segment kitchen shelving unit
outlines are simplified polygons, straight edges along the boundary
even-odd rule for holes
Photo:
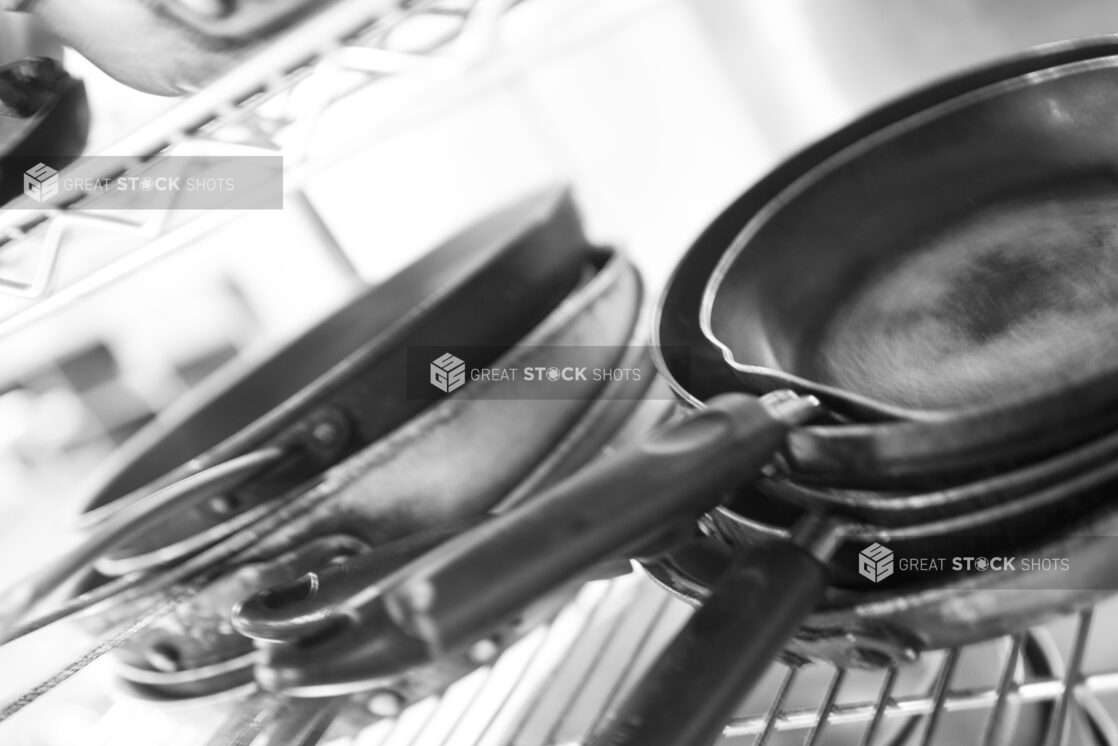
[[[504,14],[516,0],[340,0],[287,32],[239,66],[93,158],[82,159],[66,173],[96,180],[140,171],[159,159],[182,153],[227,152],[278,154],[285,158],[285,197],[321,240],[322,247],[345,268],[351,264],[302,188],[309,178],[329,167],[347,148],[315,149],[316,125],[339,101],[395,75],[451,77],[487,58]],[[686,606],[636,576],[588,585],[570,607],[494,664],[454,686],[446,695],[367,728],[355,741],[362,746],[415,744],[532,746],[577,743],[635,679],[658,647],[686,616]],[[952,676],[970,649],[945,652],[927,690],[902,695],[893,691],[900,674],[896,668],[877,673],[876,696],[851,701],[843,697],[843,685],[859,673],[829,668],[816,705],[788,704],[787,696],[802,673],[819,666],[781,664],[767,711],[744,713],[726,726],[729,742],[784,743],[791,737],[808,744],[828,743],[841,728],[858,730],[841,742],[876,744],[888,729],[896,742],[932,744],[946,722],[960,713],[987,713],[982,743],[1002,743],[999,729],[1022,704],[1046,704],[1043,732],[1017,732],[1014,743],[1118,743],[1118,728],[1099,698],[1118,689],[1118,670],[1084,674],[1084,654],[1091,636],[1091,611],[1077,616],[1066,653],[1041,629],[1002,641],[1000,663],[992,684],[956,686]],[[97,196],[90,193],[66,203],[0,213],[0,257],[9,260],[0,281],[0,338],[28,327],[237,218],[237,211],[180,214],[170,209],[130,215],[97,210]],[[148,704],[121,702],[113,707],[93,736],[110,745],[139,723]],[[1049,671],[1029,678],[1019,673],[1027,644],[1047,653]],[[122,248],[110,257],[89,265],[84,247],[109,235]],[[372,137],[406,124],[406,113],[366,135]],[[247,744],[244,733],[225,743]]]

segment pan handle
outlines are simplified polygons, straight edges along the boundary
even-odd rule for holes
[[[189,476],[141,499],[113,514],[93,529],[80,544],[0,593],[0,646],[9,641],[8,636],[22,618],[48,596],[87,567],[106,551],[146,530],[159,521],[166,520],[168,516],[211,498],[282,458],[286,452],[278,448],[267,448],[245,454]]]
[[[813,547],[775,540],[763,542],[739,552],[714,584],[707,599],[647,671],[635,689],[590,741],[587,746],[704,746],[720,739],[724,726],[816,604],[827,582],[827,571],[821,560],[830,555],[839,535],[837,525],[809,518]]]
[[[659,429],[534,498],[421,558],[398,585],[386,590],[382,600],[393,620],[409,635],[421,639],[434,654],[475,642],[537,599],[607,559],[631,556],[666,528],[695,518],[719,504],[731,489],[754,478],[783,444],[788,430],[816,412],[819,402],[787,392],[776,392],[760,400],[738,393],[712,398],[705,409]]]

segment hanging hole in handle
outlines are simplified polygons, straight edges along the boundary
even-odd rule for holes
[[[318,573],[310,572],[294,580],[261,592],[255,596],[254,602],[267,610],[279,610],[295,604],[302,603],[315,599],[320,586]]]

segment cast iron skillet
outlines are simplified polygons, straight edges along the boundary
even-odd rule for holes
[[[571,289],[580,277],[588,249],[575,209],[565,189],[551,188],[529,196],[474,225],[381,286],[366,291],[269,358],[227,377],[186,408],[162,417],[123,449],[114,465],[93,490],[88,502],[98,524],[85,544],[21,586],[5,616],[18,607],[27,608],[91,561],[108,552],[102,568],[118,574],[146,569],[181,558],[220,538],[236,517],[303,482],[398,427],[435,401],[407,395],[407,347],[454,339],[460,345],[479,345],[479,354],[495,355],[524,337]]]
[[[731,489],[752,480],[800,423],[823,409],[816,398],[777,390],[759,401],[740,392],[708,398],[716,390],[741,391],[738,371],[714,348],[685,366],[691,383],[675,382],[689,402],[704,408],[537,497],[530,503],[452,541],[416,563],[399,583],[383,589],[378,623],[386,632],[418,640],[435,652],[466,645],[541,593],[608,556],[640,555],[667,531],[717,506]],[[998,140],[998,123],[1009,120],[1000,152],[1007,168],[1031,177],[1021,182],[1032,189],[1072,186],[1056,193],[1078,202],[1083,192],[1115,178],[1093,156],[1100,146],[1118,146],[1118,131],[1089,124],[1116,118],[1118,98],[1098,94],[1118,78],[1115,40],[1051,48],[952,80],[869,116],[783,167],[736,203],[701,239],[683,266],[698,252],[711,261],[705,273],[691,274],[686,290],[696,293],[750,220],[784,199],[790,207],[800,193],[784,189],[834,153],[865,153],[867,146],[926,126],[934,133],[943,109],[979,113],[969,126]],[[702,744],[716,739],[727,716],[816,602],[828,579],[827,561],[848,536],[863,540],[878,534],[851,505],[842,515],[810,514],[791,530],[792,540],[741,551],[712,590],[710,601],[694,618],[601,739],[601,744]],[[1026,545],[1031,536],[1109,501],[1118,466],[1108,461],[1091,471],[1002,502],[979,500],[941,522],[922,511],[905,527],[911,539],[934,537],[957,546],[998,539],[1001,547]],[[953,467],[956,410],[946,407],[937,415],[897,424],[845,424],[810,434],[826,444],[859,435],[837,449],[845,456],[826,464],[839,473],[933,477]],[[1069,383],[1081,394],[1067,413],[1050,410],[1048,398],[1060,396],[1059,378],[983,409],[966,423],[988,435],[986,462],[1055,449],[1061,442],[1002,444],[1017,419],[1035,423],[1034,404],[1077,431],[1074,441],[1104,430],[1115,413],[1113,385],[1103,371]],[[893,245],[900,251],[911,244],[910,225],[920,226],[925,209],[934,223],[944,216],[914,197],[921,196],[902,165],[893,171],[874,170],[875,178],[893,181],[910,198],[911,223],[884,222],[900,230]],[[664,319],[694,319],[693,309],[677,304],[682,267],[667,291],[661,316],[661,344]],[[970,213],[952,217],[961,226],[1008,197],[994,190]],[[771,308],[730,297],[745,312],[770,313]],[[1003,95],[994,120],[987,107],[991,94]],[[1066,144],[1073,154],[1064,160],[1048,153]],[[1059,184],[1041,184],[1046,163]],[[844,289],[848,278],[821,273],[820,281],[837,279]],[[1030,117],[1036,126],[1022,130],[1017,119]],[[1085,144],[1075,133],[1094,133],[1098,137]],[[743,257],[752,245],[747,241],[734,251]],[[867,185],[876,195],[890,184]],[[719,287],[728,272],[712,274]],[[711,234],[721,231],[723,239],[711,245]],[[483,589],[469,579],[488,578]],[[759,323],[743,315],[744,327]],[[855,221],[850,209],[841,218]],[[1019,249],[1035,257],[1034,247]],[[1020,151],[1006,150],[1016,140]]]

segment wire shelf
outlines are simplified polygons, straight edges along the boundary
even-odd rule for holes
[[[167,156],[216,150],[284,155],[285,187],[293,204],[312,225],[319,219],[302,189],[309,178],[332,164],[314,154],[315,125],[340,101],[386,78],[414,74],[452,77],[484,58],[492,48],[499,19],[515,0],[341,0],[279,38],[239,66],[94,158],[81,159],[66,172],[91,181],[133,173]],[[1044,628],[977,646],[925,656],[911,665],[871,673],[817,665],[775,666],[761,694],[725,727],[726,743],[884,744],[957,742],[949,731],[953,719],[971,714],[969,743],[1118,743],[1118,727],[1100,699],[1118,690],[1118,671],[1086,672],[1088,643],[1104,634],[1090,610],[1076,616],[1066,653]],[[326,743],[354,742],[363,746],[531,746],[579,744],[616,705],[688,614],[688,608],[639,576],[588,584],[572,604],[494,663],[456,684],[443,695],[367,726],[355,737],[327,732]],[[19,257],[16,276],[2,268],[0,293],[15,300],[0,310],[0,337],[22,329],[237,218],[237,211],[208,211],[203,214],[148,211],[135,220],[97,212],[92,193],[58,205],[0,213],[0,259]],[[60,283],[60,267],[96,234],[130,240],[125,251]],[[115,704],[98,729],[98,743],[115,744],[124,732],[149,733],[139,723],[151,713],[140,703]],[[436,21],[420,43],[400,41],[404,27],[423,20]],[[977,684],[960,673],[980,655],[987,679]],[[1022,726],[1024,707],[1040,710],[1031,727]],[[243,730],[233,728],[227,743],[246,743]]]
[[[929,653],[915,663],[879,671],[852,670],[816,664],[774,665],[761,693],[752,697],[724,730],[726,744],[943,744],[1118,744],[1118,728],[1098,696],[1118,690],[1118,671],[1085,674],[1085,653],[1092,635],[1092,609],[1069,619],[1074,626],[1065,652],[1046,627],[961,649]],[[591,586],[560,618],[506,656],[510,659],[459,684],[444,697],[373,726],[354,741],[362,746],[401,746],[405,744],[474,744],[478,746],[574,746],[581,743],[620,701],[664,643],[688,616],[688,608],[641,579],[628,578]],[[452,728],[464,719],[460,713],[449,720],[454,739],[434,737],[447,731],[449,710],[469,713],[485,727]],[[470,692],[464,708],[460,687]]]
[[[493,46],[500,17],[515,0],[341,0],[281,36],[240,65],[99,154],[83,157],[63,172],[75,182],[89,184],[137,173],[172,155],[246,153],[284,156],[284,189],[315,229],[321,223],[302,190],[308,178],[332,165],[312,151],[318,122],[339,102],[385,78],[403,75],[453,76],[486,58]],[[98,209],[98,193],[79,192],[57,203],[0,212],[0,258],[15,267],[0,265],[0,296],[9,296],[0,311],[0,337],[27,327],[77,299],[101,289],[150,262],[237,218],[238,210],[173,211],[173,205],[166,209],[138,211],[138,219]],[[90,256],[82,248],[108,238],[128,249],[61,282],[59,265],[75,257]]]
[[[1118,661],[1100,661],[1115,670],[1086,674],[1087,649],[1105,635],[1104,626],[1092,624],[1096,613],[1089,609],[1063,621],[1060,642],[1047,627],[954,650],[929,652],[911,664],[871,672],[810,663],[776,664],[725,729],[724,746],[804,744],[846,746],[992,744],[1118,744],[1118,728],[1101,699],[1118,690]],[[310,724],[326,731],[322,744],[341,746],[579,746],[621,701],[662,647],[689,616],[690,608],[638,574],[589,584],[562,611],[495,662],[453,685],[443,695],[425,700],[395,716],[373,720],[364,709],[377,695],[361,694],[351,705],[367,715],[359,728],[350,723],[325,728],[321,712],[335,716],[341,708],[329,701],[303,720],[295,719],[285,737],[263,743],[295,742],[295,731]],[[187,738],[167,743],[215,746],[254,744],[263,722],[284,708],[268,698],[244,701],[208,739]],[[123,702],[105,718],[115,724],[97,744],[120,744],[122,733],[146,732],[138,726],[151,706]]]

